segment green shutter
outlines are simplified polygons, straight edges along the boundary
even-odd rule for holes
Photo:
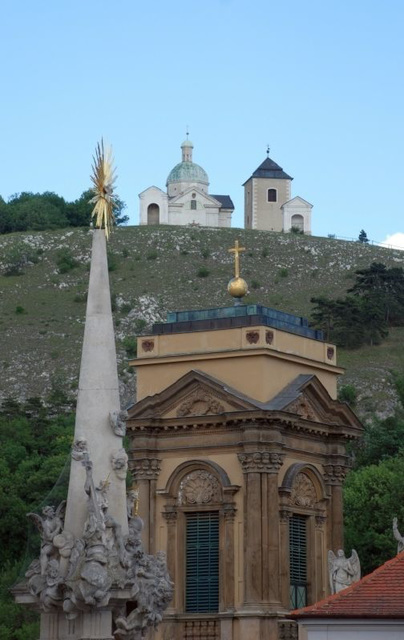
[[[219,512],[193,512],[186,515],[186,612],[217,612],[219,607]]]
[[[302,607],[307,604],[307,518],[304,516],[294,514],[289,520],[289,538],[290,560],[290,607],[294,609]]]

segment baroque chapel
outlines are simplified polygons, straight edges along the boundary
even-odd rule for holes
[[[168,640],[288,640],[296,639],[296,623],[289,616],[289,611],[315,602],[329,595],[327,550],[343,548],[343,520],[342,485],[350,463],[345,444],[361,435],[362,425],[348,406],[337,400],[337,377],[344,372],[337,364],[336,347],[323,340],[322,332],[310,328],[306,319],[259,305],[242,305],[239,298],[232,307],[168,313],[167,322],[155,324],[150,335],[138,337],[138,358],[130,363],[137,369],[137,402],[128,409],[127,432],[130,441],[129,464],[140,494],[139,514],[144,519],[144,543],[149,552],[166,551],[168,568],[175,585],[175,594],[156,637]]]
[[[205,170],[199,165],[193,162],[193,144],[188,138],[181,144],[182,160],[169,173],[166,183],[167,192],[155,186],[151,186],[139,194],[140,206],[140,225],[155,225],[159,224],[178,225],[193,225],[213,227],[230,227],[234,205],[229,195],[209,195],[209,178]]]

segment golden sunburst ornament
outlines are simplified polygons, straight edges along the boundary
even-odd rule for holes
[[[95,195],[89,202],[94,205],[91,217],[95,217],[95,226],[98,228],[104,228],[107,240],[112,230],[114,219],[113,208],[116,197],[113,193],[114,185],[116,178],[115,170],[113,166],[112,148],[108,147],[104,152],[104,145],[102,138],[101,142],[97,144],[95,155],[93,158],[92,173],[91,178],[93,185],[92,190]]]

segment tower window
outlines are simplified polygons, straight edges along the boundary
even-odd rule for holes
[[[277,202],[277,190],[272,188],[267,190],[267,201],[270,202]]]
[[[307,603],[307,520],[305,516],[294,514],[289,520],[289,540],[290,562],[290,607],[293,609],[304,607]]]
[[[217,612],[219,608],[219,512],[191,512],[185,514],[186,520],[186,612],[197,612],[202,613]]]
[[[195,199],[191,199],[191,210],[196,210],[197,208],[197,203]]]

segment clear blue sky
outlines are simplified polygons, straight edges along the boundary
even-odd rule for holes
[[[313,204],[313,234],[356,237],[363,227],[370,238],[379,241],[404,230],[403,212],[404,86],[404,2],[400,0],[291,0],[287,2],[226,0],[137,2],[133,0],[2,0],[0,49],[2,89],[0,194],[5,198],[18,191],[52,191],[73,200],[88,186],[92,152],[101,136],[113,145],[118,172],[117,192],[127,205],[132,224],[138,224],[138,193],[152,184],[164,188],[168,172],[180,159],[180,147],[188,124],[194,147],[194,161],[203,166],[210,178],[210,192],[231,195],[236,207],[232,226],[243,226],[243,183],[266,157],[266,143],[271,147],[270,156],[293,177],[292,195],[299,195]]]

